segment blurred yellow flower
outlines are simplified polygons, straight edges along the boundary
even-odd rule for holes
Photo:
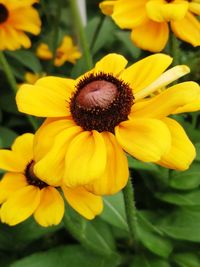
[[[198,0],[187,1],[183,0],[142,0],[138,1],[130,0],[117,0],[113,1],[104,1],[100,3],[100,8],[105,15],[110,15],[118,26],[123,29],[132,29],[131,38],[132,40],[139,48],[153,52],[158,52],[164,49],[169,37],[169,25],[175,35],[182,40],[196,46],[200,46],[200,23],[196,15],[200,15],[200,1]]]
[[[165,87],[170,83],[189,72],[189,68],[183,65],[175,67],[164,72],[172,62],[172,58],[163,54],[156,54],[143,59],[126,68],[127,61],[123,56],[116,54],[109,54],[96,63],[94,68],[76,80],[54,77],[46,77],[38,80],[35,85],[24,85],[19,89],[16,99],[18,107],[21,112],[43,117],[49,117],[40,128],[36,135],[36,143],[40,144],[40,151],[36,152],[41,155],[34,169],[37,175],[43,177],[46,182],[55,183],[62,181],[69,187],[74,187],[83,185],[92,192],[99,195],[116,193],[126,185],[129,174],[127,159],[124,151],[143,162],[153,162],[166,167],[179,170],[187,169],[195,157],[195,149],[182,127],[173,119],[166,117],[172,114],[180,112],[200,109],[200,102],[195,102],[200,95],[200,89],[198,84],[194,82],[185,82],[172,86],[154,96],[154,92]]]
[[[59,67],[60,66],[61,66],[67,61],[72,63],[75,64],[76,60],[80,58],[81,56],[81,54],[77,46],[74,45],[70,36],[64,36],[63,40],[60,46],[57,48],[54,62],[55,66]],[[41,59],[45,60],[49,60],[53,58],[53,54],[49,49],[48,45],[44,43],[41,43],[38,47],[36,51],[37,56]]]
[[[26,32],[31,33],[35,35],[39,35],[41,28],[41,23],[39,15],[35,8],[32,7],[33,4],[38,2],[38,0],[28,0],[24,1],[18,0],[0,0],[0,50],[14,50],[18,49],[22,46],[28,48],[32,45],[29,37],[24,33]]]
[[[11,150],[1,149],[0,152],[0,168],[7,171],[0,182],[0,203],[3,203],[0,209],[0,218],[2,222],[11,225],[15,225],[25,220],[32,215],[39,224],[45,227],[59,224],[64,214],[64,202],[57,188],[46,183],[40,178],[35,175],[34,168],[37,161],[37,155],[34,155],[33,146],[34,134],[27,133],[18,137],[13,144]],[[71,189],[64,186],[62,187],[65,196],[69,204],[82,215],[88,219],[93,219],[95,215],[101,212],[102,208],[102,202],[101,198],[90,193],[82,187]]]

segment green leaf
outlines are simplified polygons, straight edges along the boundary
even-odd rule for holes
[[[103,258],[95,255],[84,249],[78,245],[72,245],[68,246],[63,246],[52,249],[47,251],[36,253],[19,260],[9,266],[12,267],[45,267],[43,266],[50,267],[64,267],[68,266],[73,267],[78,267],[82,266],[87,267],[114,267],[118,265],[119,261],[120,260],[116,258],[112,259]]]
[[[122,229],[128,231],[128,225],[126,219],[125,209],[124,200],[122,192],[119,192],[119,193],[112,196],[107,196],[103,198],[104,202],[104,208],[102,214],[99,216],[108,223],[114,226]]]
[[[156,258],[151,256],[143,255],[134,255],[132,263],[128,266],[131,267],[171,267],[171,265],[166,261],[162,259]]]
[[[150,231],[149,230],[145,225],[139,224],[138,223],[138,227],[137,232],[138,238],[143,245],[144,246],[150,251],[154,254],[155,254],[161,257],[166,258],[170,255],[173,249],[173,247],[170,241],[166,238],[162,237],[157,234]]]
[[[155,194],[159,199],[168,203],[174,204],[182,206],[199,206],[200,204],[200,189],[193,191],[189,193],[170,193],[172,192],[166,193],[157,193]]]
[[[191,241],[196,242],[200,242],[200,207],[192,207],[188,208],[184,207],[185,208],[178,208],[173,212],[167,216],[161,219],[161,220],[158,225],[161,230],[166,234],[174,239]]]
[[[196,149],[196,154],[197,152],[195,160],[198,161],[200,161],[200,143],[196,143],[195,145]]]
[[[35,73],[40,73],[42,72],[42,68],[40,62],[33,52],[29,51],[19,50],[18,51],[10,52],[12,51],[7,52],[7,55],[12,58],[16,60],[22,64],[24,66],[31,70]]]
[[[2,143],[2,147],[4,148],[8,148],[10,147],[17,136],[17,134],[13,131],[8,128],[4,127],[0,127],[0,135]]]
[[[31,217],[30,219],[16,226],[10,227],[4,224],[0,224],[1,229],[0,242],[0,249],[9,251],[18,250],[25,247],[30,243],[42,237],[58,230],[63,226],[61,225],[46,228],[39,226]]]
[[[16,104],[14,95],[12,93],[6,92],[7,93],[2,93],[0,99],[0,105],[3,111],[9,112],[10,113],[19,114],[19,111],[17,110],[17,106]]]
[[[173,255],[172,259],[178,266],[183,267],[199,267],[200,265],[200,259],[199,255],[197,255],[193,253],[178,253],[174,255]]]
[[[199,163],[193,163],[190,169],[186,171],[182,172],[175,171],[171,172],[170,176],[170,180],[169,183],[172,188],[183,190],[187,190],[197,188],[200,184],[200,177],[199,173],[200,165]]]

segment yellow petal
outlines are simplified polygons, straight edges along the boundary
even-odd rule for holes
[[[9,224],[11,226],[15,225],[25,220],[29,217],[31,216],[38,206],[40,202],[40,189],[34,186],[28,186],[18,191],[4,203],[3,203],[1,208],[0,211],[0,217],[2,222],[5,223]]]
[[[41,44],[37,47],[36,52],[36,54],[40,59],[45,60],[49,60],[53,58],[53,54],[52,53],[49,49],[48,45],[44,43],[39,43]]]
[[[49,186],[50,187],[46,187],[41,190],[41,198],[40,203],[38,207],[34,213],[34,217],[37,222],[42,226],[46,227],[59,224],[61,221],[63,217],[64,213],[64,203],[63,199],[58,191],[54,188]]]
[[[0,169],[1,169],[13,172],[23,172],[25,169],[27,162],[18,157],[17,153],[12,152],[14,151],[4,149],[0,149]]]
[[[122,56],[121,55],[112,53],[113,54],[109,54],[101,59],[101,60],[97,62],[94,69],[94,73],[97,73],[101,72],[115,75],[117,76],[125,67],[127,63],[127,60]]]
[[[87,184],[92,181],[99,178],[103,173],[105,169],[106,163],[106,148],[104,140],[101,133],[95,131],[85,131],[81,133],[73,139],[69,146],[66,156],[64,181],[66,185],[70,187],[74,187]]]
[[[148,3],[146,5],[146,10],[149,18],[153,20],[154,21],[159,22],[179,20],[183,19],[188,9],[188,2],[186,1],[174,1],[171,3],[166,3],[166,1],[158,1],[152,0],[154,1],[148,1]]]
[[[120,144],[124,150],[136,158],[142,161],[147,162],[155,162],[159,160],[163,154],[167,152],[171,145],[171,138],[169,130],[165,124],[162,121],[154,119],[132,119],[134,120],[126,121],[121,123],[115,128],[115,132],[117,140]]]
[[[168,26],[166,22],[159,23],[149,20],[146,21],[146,22],[132,30],[131,37],[132,41],[140,48],[144,50],[147,50],[151,52],[158,52],[162,51],[165,47],[169,37],[169,30]]]
[[[16,100],[19,111],[29,114],[37,116],[46,117],[57,117],[68,116],[70,115],[69,106],[69,102],[71,95],[72,91],[74,88],[74,80],[55,77],[45,77],[38,80],[35,85],[30,85],[26,84],[21,86],[16,96]]]
[[[22,162],[23,160],[26,166],[33,158],[33,145],[34,135],[30,133],[26,133],[16,138],[11,148],[12,148],[12,150],[15,154],[17,158],[18,156],[21,160]]]
[[[104,15],[111,15],[113,11],[114,3],[115,5],[116,1],[104,1],[100,3],[99,6],[101,10]]]
[[[191,102],[183,106],[176,109],[172,114],[176,114],[188,112],[192,112],[199,111],[200,109],[200,94],[199,94],[194,101]]]
[[[169,84],[190,72],[190,68],[185,65],[178,65],[168,70],[162,74],[161,75],[161,76],[148,86],[146,87],[142,90],[134,94],[135,99],[138,100],[150,95],[151,94],[158,90],[163,88]]]
[[[135,117],[139,117],[162,118],[171,114],[178,108],[186,105],[187,104],[191,103],[196,100],[200,93],[200,88],[198,84],[194,82],[184,82],[173,86],[168,89],[167,89],[158,95],[144,102],[139,102],[134,105],[133,106],[130,117],[134,118]]]
[[[17,191],[22,188],[28,185],[25,176],[21,173],[6,173],[3,177],[1,181],[0,182],[0,203],[4,202],[6,200],[11,196]]]
[[[200,44],[200,23],[197,18],[189,12],[188,12],[184,18],[184,19],[177,21],[171,22],[171,27],[176,36],[182,40],[187,42],[193,45],[194,46],[199,46]]]
[[[131,87],[133,91],[133,93],[136,93],[143,89],[150,84],[160,76],[172,62],[172,58],[170,56],[163,54],[154,54],[143,59],[132,65],[123,71],[123,72],[120,76],[121,79],[130,84]]]
[[[193,1],[189,3],[189,10],[197,15],[200,15],[200,2],[198,2],[198,0],[197,1]]]
[[[147,0],[134,1],[132,0],[117,0],[114,6],[112,17],[115,22],[120,28],[125,29],[131,29],[134,27],[136,27],[145,21],[147,18],[145,7]]]
[[[103,203],[102,198],[91,193],[82,187],[78,187],[73,189],[65,186],[62,187],[62,189],[65,197],[70,206],[87,219],[91,220],[92,219],[97,215],[101,213],[103,208]]]
[[[181,125],[174,120],[169,118],[166,118],[162,121],[166,124],[170,131],[171,135],[172,142],[170,150],[165,154],[161,157],[160,161],[156,162],[160,165],[169,168],[177,170],[183,170],[181,171],[188,169],[190,165],[194,159],[196,155],[195,148],[192,143],[187,136],[187,135]]]
[[[71,128],[64,130],[59,134],[56,137],[51,149],[50,150],[43,158],[34,165],[34,171],[37,177],[46,182],[47,184],[56,186],[60,184],[64,174],[65,162],[65,158],[68,147],[74,138],[76,136],[82,131],[81,127],[77,126],[73,127],[69,127]]]
[[[108,132],[103,132],[102,135],[105,141],[107,152],[107,158],[106,167],[104,172],[102,176],[85,187],[89,190],[89,191],[95,194],[100,195],[109,195],[114,194],[120,191],[126,184],[129,176],[129,172],[127,159],[125,154],[120,145],[118,144],[116,139],[114,135]]]
[[[55,139],[56,136],[64,130],[68,129],[70,127],[76,126],[73,120],[69,118],[70,119],[55,119],[49,118],[44,121],[44,122],[40,127],[35,134],[34,145],[34,158],[36,162],[38,161],[47,154],[52,147],[54,143]]]

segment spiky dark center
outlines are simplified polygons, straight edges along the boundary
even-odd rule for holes
[[[5,7],[6,6],[0,3],[0,23],[4,23],[7,19],[9,15],[8,9]]]
[[[78,83],[76,87],[76,91],[72,97],[70,103],[70,108],[74,121],[85,130],[96,130],[100,132],[106,131],[113,132],[115,127],[121,122],[127,120],[133,104],[134,100],[132,90],[127,83],[116,78],[109,74],[101,73],[96,74],[91,74],[85,77]]]
[[[38,178],[35,174],[33,170],[35,162],[32,160],[27,166],[25,170],[25,174],[28,184],[31,185],[38,187],[41,189],[48,186],[48,184],[47,184]]]

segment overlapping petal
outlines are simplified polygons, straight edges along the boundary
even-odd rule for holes
[[[82,132],[78,135],[70,142],[66,155],[64,182],[68,187],[74,187],[87,184],[92,181],[99,178],[103,173],[105,169],[106,165],[107,156],[106,147],[102,134],[94,130],[92,131],[86,131]]]
[[[75,84],[74,80],[55,77],[45,77],[38,80],[34,86],[26,84],[21,86],[16,96],[16,100],[19,111],[29,114],[37,116],[46,117],[57,117],[68,116],[70,115],[69,106],[69,100]]]
[[[56,189],[52,187],[46,187],[41,190],[41,198],[40,203],[35,212],[34,213],[34,217],[37,222],[41,225],[45,227],[59,224],[63,217],[64,213],[64,203],[63,199],[57,189]]]
[[[161,156],[169,151],[171,144],[171,136],[168,128],[161,120],[151,119],[142,118],[140,119],[134,119],[120,123],[119,126],[115,127],[115,132],[117,140],[122,147],[125,151],[133,156],[138,159],[145,162],[155,162],[160,160]]]
[[[162,156],[160,160],[156,162],[162,166],[172,169],[179,170],[183,170],[181,171],[188,169],[191,163],[194,159],[196,155],[195,148],[192,143],[187,136],[187,135],[181,125],[174,120],[169,118],[164,118],[163,121],[166,124],[170,131],[171,135],[171,139],[172,141],[170,150]]]
[[[18,191],[4,203],[2,205],[0,211],[0,217],[2,222],[5,223],[9,224],[11,226],[15,225],[25,220],[29,217],[31,216],[38,206],[40,202],[40,189],[34,186],[28,186],[23,188]]]
[[[62,187],[62,188],[66,199],[70,206],[87,219],[91,220],[92,219],[97,215],[101,213],[103,208],[103,202],[101,197],[93,194],[89,192],[83,187],[69,188],[65,186]]]
[[[119,144],[118,144],[116,139],[114,135],[108,132],[103,132],[102,135],[105,141],[107,153],[107,159],[106,166],[105,170],[103,174],[100,178],[89,184],[85,187],[90,191],[98,195],[110,195],[120,191],[126,184],[128,179],[129,174],[128,165],[127,159],[124,152]]]

